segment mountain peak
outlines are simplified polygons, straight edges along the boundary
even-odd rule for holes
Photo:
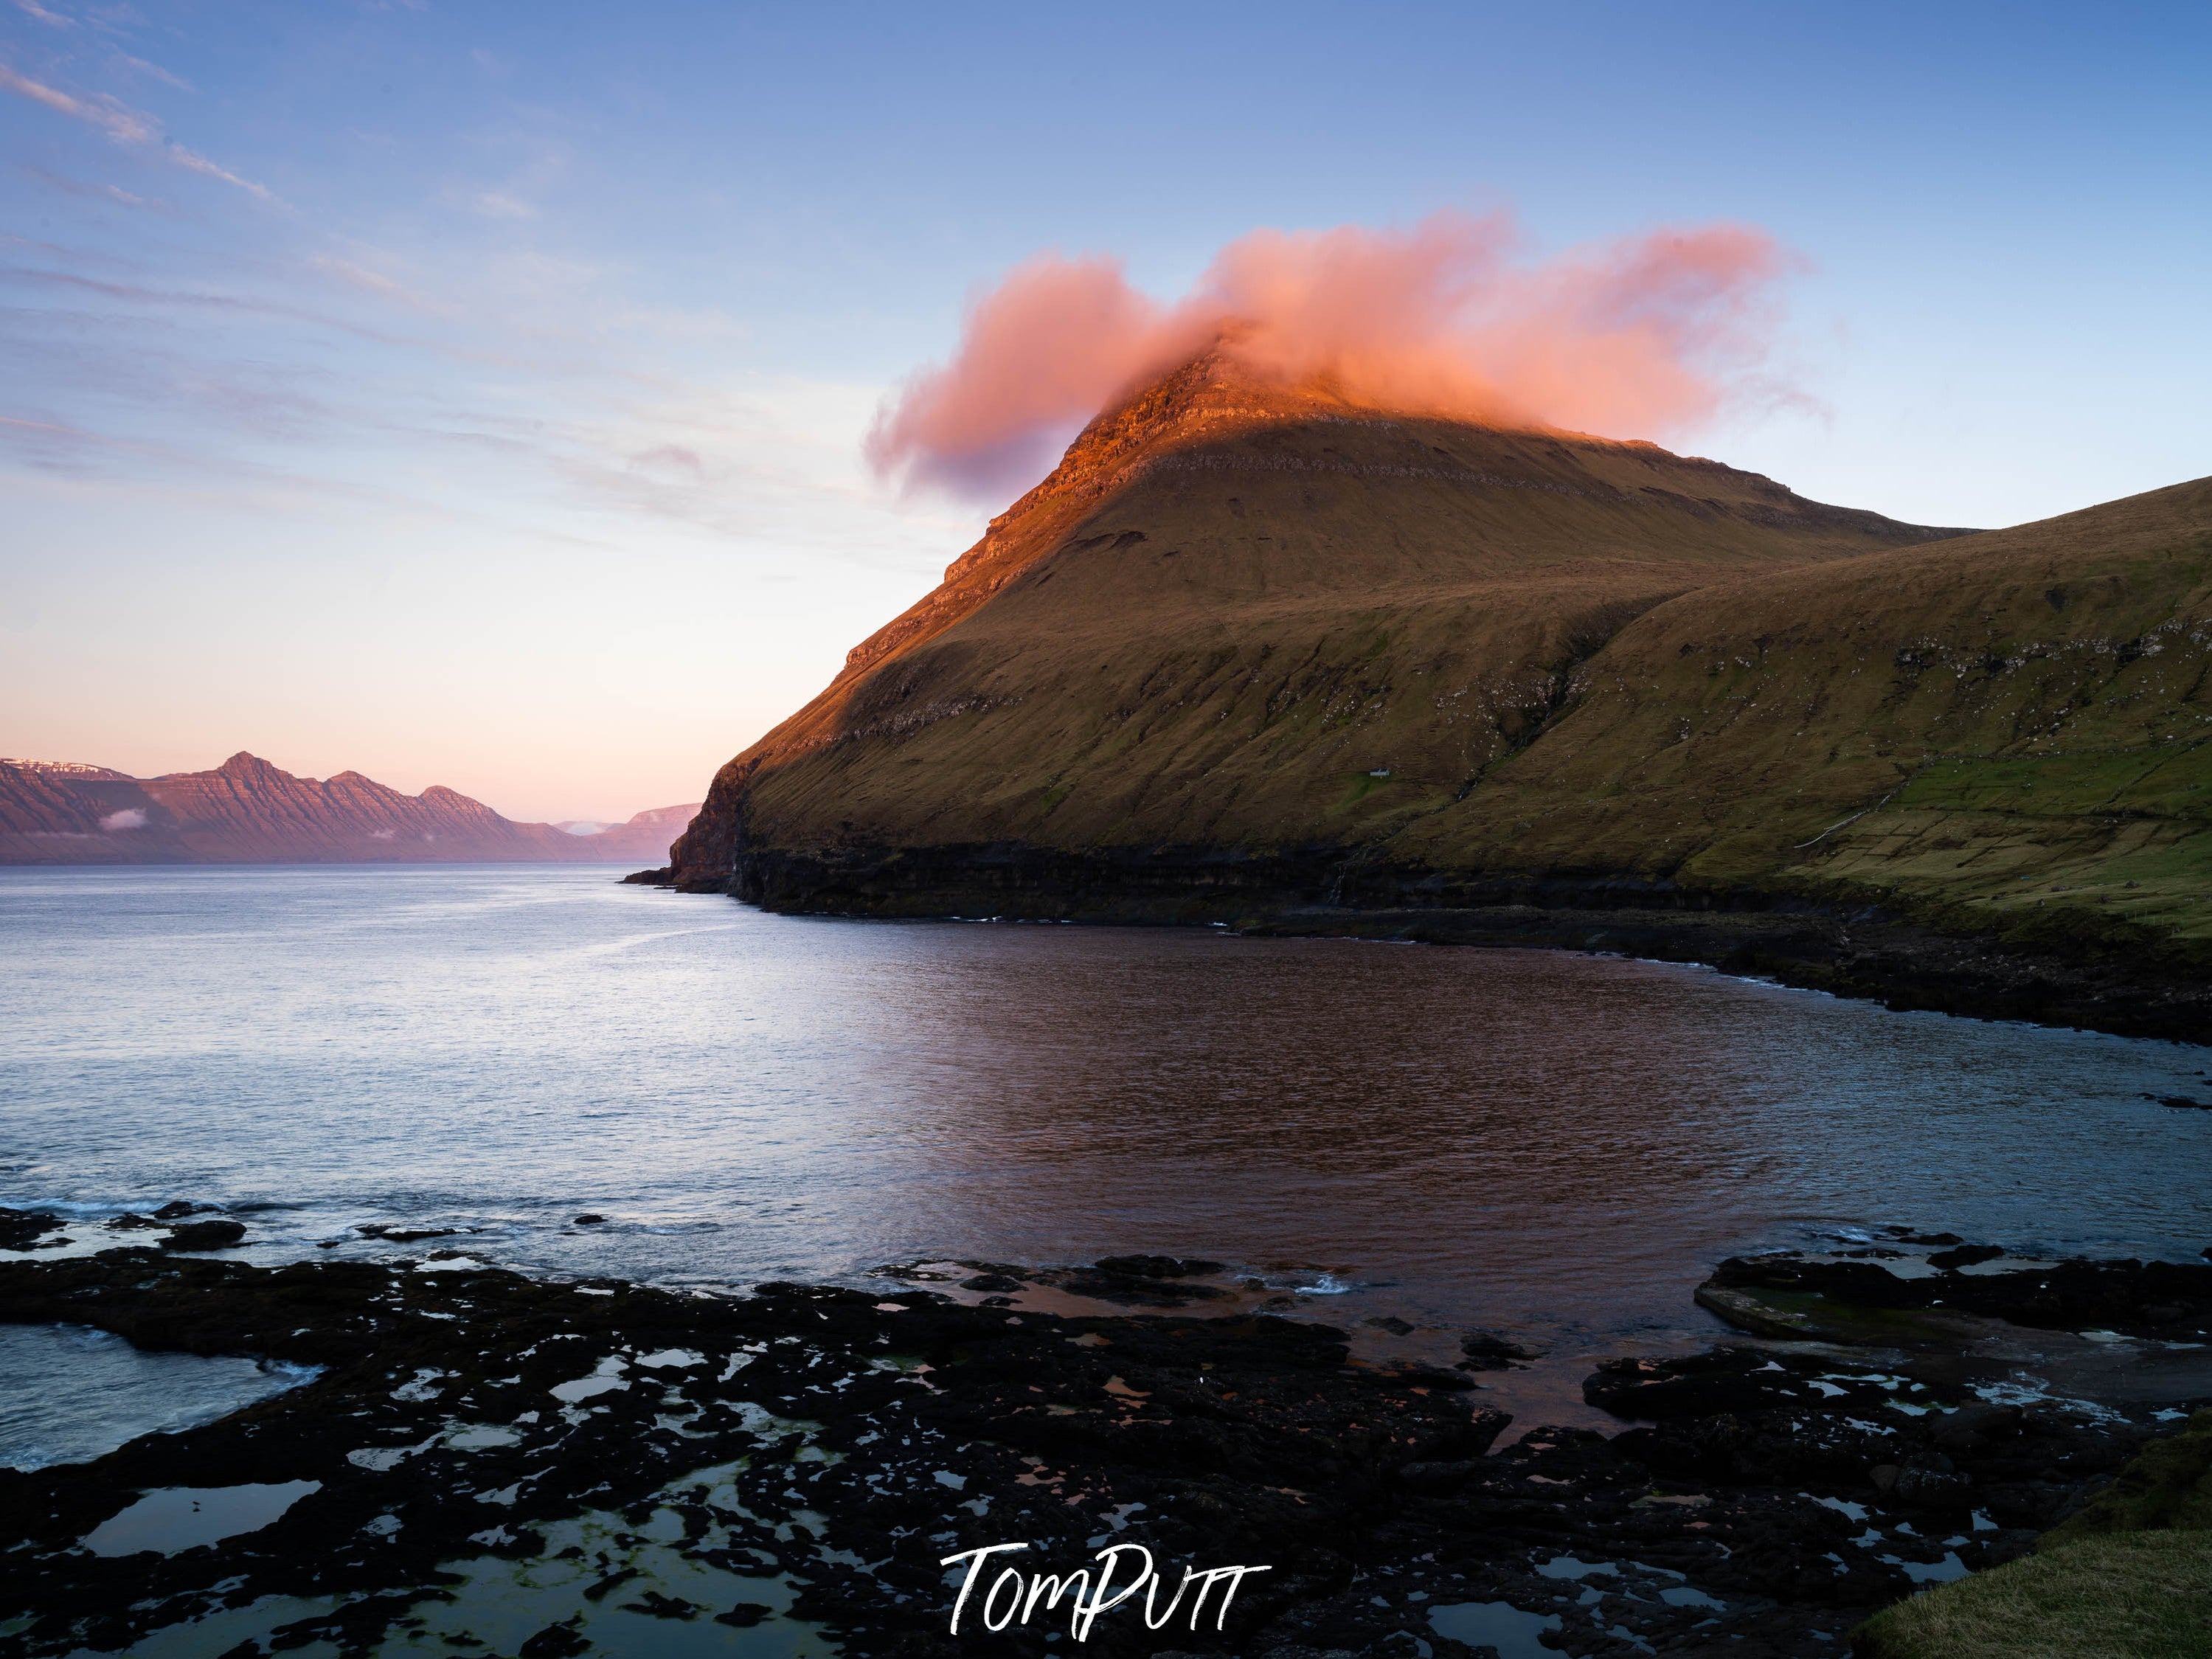
[[[1573,691],[1572,667],[1637,616],[1692,588],[1954,534],[1803,500],[1769,479],[1657,447],[1521,425],[1382,410],[1343,395],[1324,378],[1286,386],[1249,368],[1231,343],[1218,342],[1122,396],[1082,429],[1057,467],[947,568],[943,584],[854,647],[829,688],[726,765],[678,848],[678,869],[730,870],[742,847],[916,846],[946,841],[1192,838],[1194,824],[1242,844],[1351,833],[1401,810],[1412,794],[1367,781],[1422,773],[1455,789],[1522,744]],[[936,770],[893,771],[925,754]]]
[[[0,765],[49,777],[82,781],[131,781],[131,775],[111,769],[81,763],[46,761],[31,758],[0,757]]]
[[[1091,420],[1071,444],[1052,474],[993,521],[994,528],[1013,519],[1026,508],[1065,493],[1072,487],[1099,477],[1140,453],[1220,438],[1256,426],[1305,419],[1374,414],[1349,402],[1325,379],[1291,387],[1256,374],[1233,354],[1234,331],[1225,331],[1213,344],[1176,366],[1127,390]]]

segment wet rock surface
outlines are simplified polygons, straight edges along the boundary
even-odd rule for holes
[[[1101,1617],[1087,1644],[1103,1653],[1468,1654],[1534,1637],[1566,1653],[1839,1654],[1853,1622],[1926,1582],[2008,1558],[2063,1516],[2150,1435],[2152,1421],[2058,1402],[2000,1402],[1825,1352],[1745,1344],[1679,1359],[1610,1361],[1588,1380],[1585,1398],[1633,1425],[1615,1435],[1543,1426],[1496,1450],[1505,1421],[1461,1370],[1355,1364],[1338,1332],[1261,1315],[1204,1320],[1151,1313],[1080,1318],[954,1304],[937,1291],[763,1285],[750,1298],[540,1281],[466,1262],[301,1264],[275,1269],[133,1249],[0,1267],[0,1317],[103,1326],[145,1347],[259,1355],[327,1368],[314,1383],[185,1434],[149,1436],[90,1464],[0,1478],[0,1547],[11,1565],[0,1625],[28,1655],[125,1650],[164,1626],[265,1616],[224,1653],[370,1652],[467,1618],[490,1574],[538,1573],[526,1629],[447,1649],[544,1656],[619,1650],[606,1626],[794,1626],[854,1655],[1047,1652],[1068,1642],[1067,1602],[997,1633],[946,1631],[957,1582],[943,1557],[1019,1540],[1024,1571],[1074,1572],[1109,1543],[1142,1542],[1161,1567],[1163,1608],[1182,1568],[1262,1564],[1227,1610],[1146,1631],[1140,1601]],[[275,1525],[172,1554],[91,1555],[80,1541],[149,1492],[224,1484],[313,1483]],[[1099,1265],[1108,1285],[1175,1280]],[[2130,1273],[2106,1263],[2093,1281],[2115,1286]]]
[[[162,1249],[188,1251],[224,1250],[237,1245],[246,1237],[246,1224],[234,1220],[218,1219],[181,1223],[173,1226],[160,1242]]]
[[[0,1249],[23,1250],[40,1248],[42,1242],[62,1225],[60,1218],[53,1212],[0,1207]]]
[[[971,1273],[958,1281],[963,1288],[1006,1296],[1030,1286],[1089,1300],[1130,1307],[1177,1308],[1194,1304],[1229,1300],[1231,1293],[1219,1285],[1189,1281],[1223,1272],[1222,1264],[1201,1259],[1144,1255],[1103,1257],[1095,1263],[1074,1267],[1036,1267],[972,1261],[951,1264]],[[879,1270],[886,1274],[925,1282],[940,1282],[942,1276],[921,1267],[895,1266]]]
[[[2002,1250],[1984,1246],[1949,1249],[1926,1257],[1935,1273],[1903,1278],[1873,1262],[1808,1260],[1791,1252],[1727,1260],[1707,1282],[1710,1289],[1777,1292],[1784,1296],[1814,1297],[1843,1307],[1889,1310],[1942,1310],[2000,1320],[2032,1329],[2096,1331],[2199,1344],[2212,1340],[2212,1264],[2072,1260],[2000,1272],[1968,1273],[1957,1270],[2002,1257]]]

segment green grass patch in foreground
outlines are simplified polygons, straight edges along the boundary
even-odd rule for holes
[[[2121,1532],[2075,1541],[1915,1595],[1878,1615],[1855,1632],[1853,1651],[1865,1659],[2212,1659],[2212,1534],[2198,1531]]]
[[[2181,1431],[2151,1442],[2081,1510],[2037,1541],[2038,1552],[2049,1552],[2096,1535],[2162,1529],[2189,1530],[2212,1540],[2212,1407],[2197,1410]]]
[[[1879,1614],[1854,1633],[1854,1653],[1866,1659],[2212,1659],[2212,1408],[2197,1412],[2181,1432],[2152,1442],[2079,1514],[2039,1540],[2036,1554],[1920,1594]]]

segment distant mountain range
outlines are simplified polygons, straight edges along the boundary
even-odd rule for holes
[[[477,800],[441,786],[410,796],[351,770],[322,781],[295,776],[243,750],[214,769],[141,779],[110,769],[70,762],[0,759],[0,864],[483,862],[622,862],[660,859],[697,809],[695,805],[656,808],[588,835],[544,823],[513,822]]]

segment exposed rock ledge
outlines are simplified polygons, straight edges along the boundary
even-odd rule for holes
[[[1939,1343],[1885,1351],[1753,1340],[1682,1359],[1609,1361],[1583,1384],[1586,1400],[1636,1426],[1614,1434],[1540,1426],[1498,1451],[1506,1423],[1471,1375],[1512,1363],[1510,1350],[1470,1339],[1464,1367],[1358,1364],[1339,1331],[1268,1316],[1059,1316],[1006,1297],[956,1303],[949,1275],[908,1270],[880,1290],[767,1285],[748,1297],[532,1280],[450,1252],[426,1261],[258,1267],[131,1249],[0,1267],[0,1320],[99,1325],[149,1348],[260,1354],[325,1368],[315,1382],[199,1429],[144,1437],[90,1464],[0,1474],[1,1622],[26,1656],[127,1650],[188,1620],[207,1653],[241,1659],[318,1644],[366,1655],[392,1636],[528,1659],[647,1650],[671,1624],[800,1625],[875,1659],[945,1659],[975,1650],[972,1627],[952,1638],[944,1557],[1019,1540],[1027,1570],[1072,1573],[1109,1542],[1143,1543],[1167,1571],[1264,1563],[1224,1619],[1103,1618],[1089,1644],[1102,1654],[1235,1653],[1258,1659],[1360,1656],[1476,1659],[1547,1630],[1550,1647],[1596,1659],[1656,1650],[1777,1659],[1838,1654],[1850,1626],[1922,1583],[2015,1557],[2151,1437],[2160,1413],[2006,1398]],[[2212,1316],[2212,1268],[2126,1263],[1984,1296],[2037,1317],[2198,1332]],[[1880,1267],[1764,1262],[1721,1275],[1771,1295],[1896,1297]],[[207,1500],[189,1547],[85,1548],[128,1510],[175,1492]],[[982,1650],[1036,1656],[1066,1650],[1066,1607],[1034,1613]],[[1212,1266],[1139,1255],[1082,1270],[1108,1287]],[[222,1528],[240,1492],[279,1507]]]

